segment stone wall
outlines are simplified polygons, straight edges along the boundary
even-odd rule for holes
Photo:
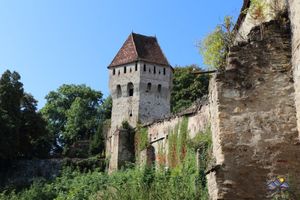
[[[190,138],[194,137],[199,133],[205,131],[208,126],[210,126],[210,117],[208,101],[204,100],[196,106],[191,108],[180,114],[154,123],[146,126],[148,130],[148,137],[152,148],[154,148],[154,157],[156,162],[158,162],[159,157],[159,150],[161,149],[165,156],[164,160],[165,160],[167,165],[168,143],[168,138],[169,134],[173,132],[183,120],[185,116],[188,120],[188,133]],[[142,155],[146,155],[145,151]]]
[[[261,41],[259,28],[255,27],[248,36],[249,42],[232,47],[230,51],[227,70],[223,73],[216,74],[210,83],[210,98],[213,144],[213,153],[216,167],[207,175],[209,192],[211,199],[268,199],[269,192],[266,186],[267,182],[279,176],[286,177],[293,191],[299,195],[300,187],[300,147],[297,142],[298,136],[294,97],[295,93],[293,81],[291,59],[291,37],[289,26],[284,26],[272,21],[264,25],[264,39]]]
[[[298,0],[289,0],[290,13],[290,17],[292,29],[292,46],[293,66],[294,73],[295,89],[295,99],[297,111],[298,127],[298,131],[300,134],[300,11],[300,1]]]
[[[253,15],[249,12],[245,15],[242,23],[239,27],[238,29],[238,33],[236,36],[236,41],[244,41],[248,40],[248,35],[252,28],[259,25],[264,22],[267,22],[274,19],[277,14],[287,9],[287,4],[285,0],[261,0],[265,6],[264,13],[265,18],[259,19],[254,19]],[[248,9],[246,5],[244,5],[245,10],[242,10],[242,12],[245,12],[247,8]],[[248,4],[248,1],[244,1],[244,2]],[[240,14],[243,15],[243,13]]]

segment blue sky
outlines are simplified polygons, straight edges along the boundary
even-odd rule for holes
[[[52,90],[56,90],[61,84],[84,84],[101,91],[105,96],[109,95],[107,67],[125,40],[132,31],[138,33],[148,35],[156,35],[161,46],[170,63],[174,66],[181,65],[197,64],[203,66],[202,59],[195,44],[213,30],[216,25],[221,23],[224,16],[231,15],[236,19],[242,5],[242,0],[185,0],[104,0],[0,0],[0,75],[7,69],[16,71],[20,73],[25,90],[33,95],[39,102],[39,109],[46,103],[44,97]]]

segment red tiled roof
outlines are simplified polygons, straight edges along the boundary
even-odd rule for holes
[[[154,37],[146,36],[134,33],[131,33],[109,66],[109,67],[113,67],[141,60],[151,63],[160,64],[166,66],[170,66],[170,65],[164,54],[161,49],[157,41],[156,37]]]

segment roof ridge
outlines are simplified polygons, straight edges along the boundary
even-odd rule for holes
[[[135,52],[137,57],[135,58],[138,59],[139,59],[139,55],[137,51],[136,45],[134,39],[133,34],[136,34],[133,32],[132,31],[131,35],[130,35],[133,43]]]

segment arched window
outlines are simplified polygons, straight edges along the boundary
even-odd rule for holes
[[[151,90],[151,83],[148,83],[147,86],[146,92],[150,92]]]
[[[161,84],[159,84],[157,89],[159,94],[160,93],[161,93],[162,88]]]
[[[127,86],[128,96],[133,96],[134,90],[134,86],[132,82],[130,82],[130,84],[129,82]]]
[[[121,97],[122,96],[122,92],[121,87],[120,85],[117,85],[117,90],[116,88],[117,92],[116,90],[117,94],[117,98]]]

